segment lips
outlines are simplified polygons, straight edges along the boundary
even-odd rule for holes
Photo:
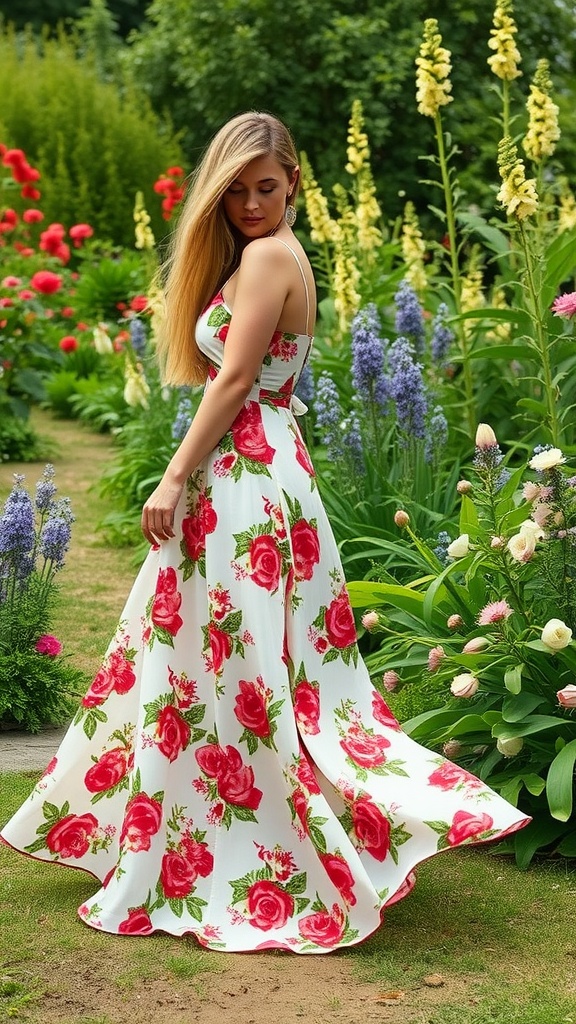
[[[249,226],[253,226],[261,223],[265,218],[242,218],[243,223]]]

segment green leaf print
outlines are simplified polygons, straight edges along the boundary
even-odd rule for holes
[[[238,610],[229,614],[222,622],[217,624],[217,628],[223,632],[230,635],[238,632],[242,623],[242,612]]]
[[[207,322],[207,325],[211,327],[220,328],[231,321],[231,317],[229,313],[222,304],[219,304],[214,307],[209,315]]]
[[[252,809],[242,806],[229,804],[227,808],[229,808],[233,816],[239,820],[245,821],[249,821],[257,823],[257,819]]]
[[[174,640],[172,634],[164,627],[154,625],[154,633],[160,643],[174,648]]]
[[[185,904],[189,914],[201,924],[203,917],[203,908],[207,906],[207,902],[199,897],[190,896],[185,899]]]
[[[302,894],[306,891],[307,877],[306,872],[302,872],[292,877],[284,886],[285,891],[294,896]]]

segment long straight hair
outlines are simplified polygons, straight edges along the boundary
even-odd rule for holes
[[[204,383],[207,372],[207,360],[196,344],[195,327],[199,316],[240,261],[240,248],[226,216],[222,200],[225,191],[248,163],[259,157],[273,155],[290,179],[297,165],[297,155],[291,135],[285,125],[270,114],[249,111],[234,118],[221,128],[208,147],[201,162],[193,175],[177,227],[172,237],[166,262],[162,270],[164,311],[157,334],[157,349],[164,382],[176,386]],[[296,199],[299,181],[295,181],[292,202]]]

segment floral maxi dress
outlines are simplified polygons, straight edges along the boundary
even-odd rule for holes
[[[412,741],[402,730],[372,683],[357,649],[354,624],[337,548],[319,496],[314,470],[293,414],[293,389],[309,350],[309,336],[275,332],[252,392],[226,435],[190,478],[175,515],[175,538],[151,550],[133,587],[107,655],[55,757],[31,795],[2,832],[6,843],[37,858],[84,869],[100,880],[100,888],[78,910],[89,926],[118,934],[146,935],[159,930],[175,935],[193,934],[207,948],[229,951],[279,949],[318,954],[361,941],[379,926],[384,908],[411,891],[415,865],[439,851],[465,843],[494,839],[523,826],[528,819],[469,773]],[[231,314],[219,292],[198,322],[198,343],[210,360],[209,378],[218,373]]]

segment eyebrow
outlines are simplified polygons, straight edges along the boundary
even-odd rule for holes
[[[270,178],[259,179],[257,183],[259,185],[267,183],[278,183],[278,179],[272,177],[268,177]],[[242,184],[241,179],[236,179],[230,184]]]

